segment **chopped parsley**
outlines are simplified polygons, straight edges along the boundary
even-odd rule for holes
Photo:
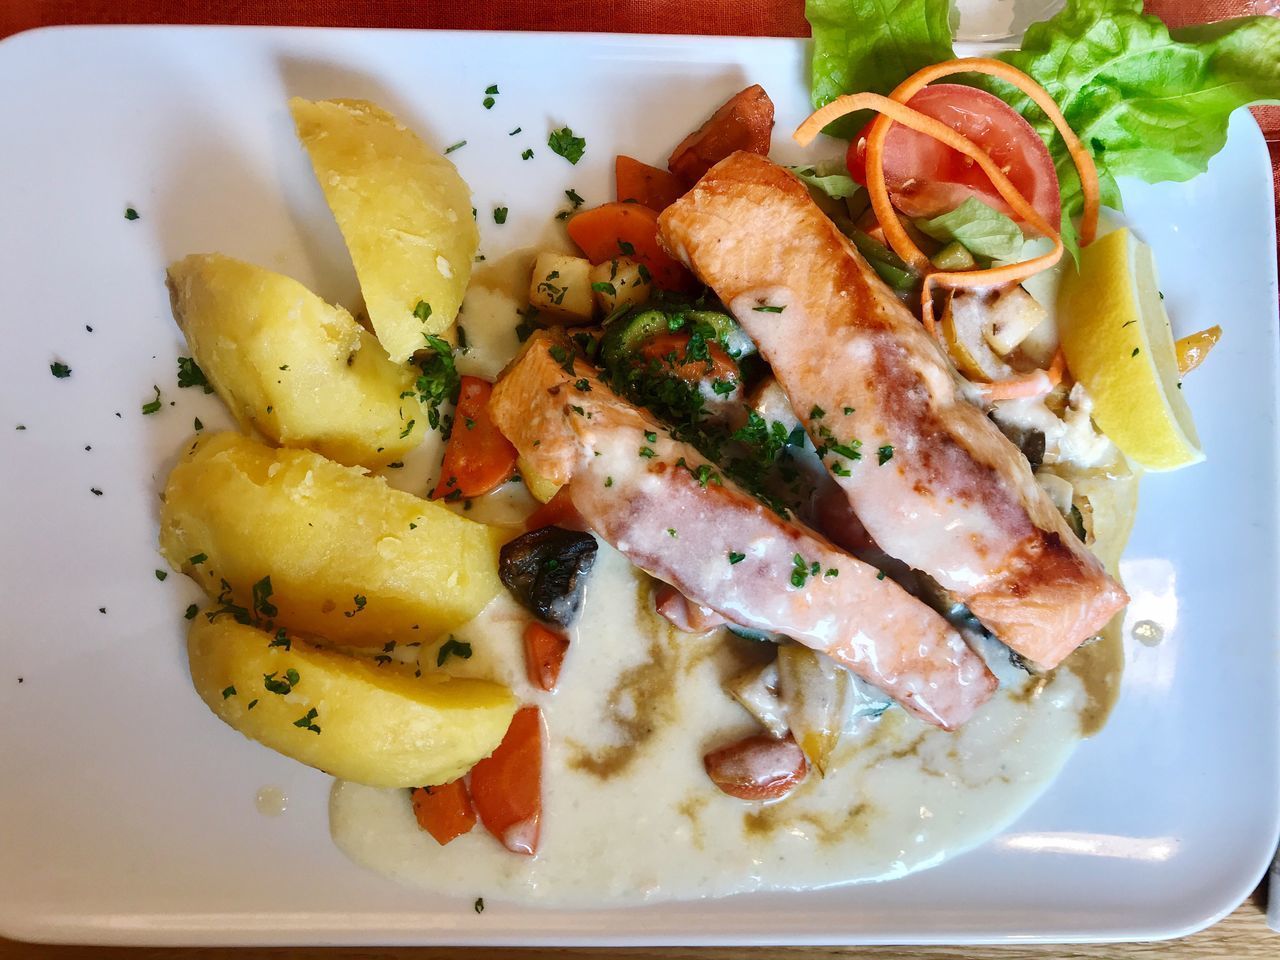
[[[613,476],[607,476],[604,482],[604,487],[609,488],[613,486]]]
[[[124,214],[124,218],[129,221],[136,221],[140,216],[136,209],[130,206],[125,208]]]
[[[619,239],[617,242],[620,252],[625,256],[631,257],[635,252],[634,245],[627,241]],[[678,327],[674,329],[679,329]]]
[[[291,650],[291,640],[284,629],[280,629],[276,633],[274,637],[268,644],[269,648],[281,647],[287,651]]]
[[[650,442],[657,442],[657,432],[650,432],[646,431],[644,435],[646,440]]]
[[[236,694],[236,688],[232,685],[225,688],[221,691],[222,697],[224,700]]]
[[[850,477],[852,474],[848,467],[841,461],[834,461],[831,466],[832,473],[840,477]]]
[[[141,411],[143,415],[150,415],[159,411],[162,406],[160,387],[153,385],[155,396],[154,400],[146,402],[141,406]]]
[[[203,430],[203,424],[201,420],[197,416],[193,422],[194,431],[199,432]]]
[[[318,711],[313,706],[304,716],[293,722],[294,726],[320,734],[322,729],[314,722],[318,717]]]
[[[410,418],[400,433],[398,438],[403,439],[408,437],[413,430],[416,424],[416,420]]]
[[[579,378],[574,384],[576,389],[581,392],[590,392],[591,390],[590,382],[585,378]]]
[[[168,574],[165,570],[155,569],[154,574],[157,580],[163,582],[167,578]]]
[[[202,552],[191,556],[188,561],[189,564],[193,566],[199,565],[205,562],[208,558],[206,553]]]
[[[584,198],[579,195],[574,188],[570,188],[564,191],[565,195],[572,205],[572,208],[576,210],[582,206],[584,202]]]
[[[855,412],[855,408],[848,406],[843,407],[843,412],[846,416],[851,415]]]
[[[493,219],[496,224],[500,225],[505,224],[509,212],[507,207],[504,206],[494,207],[493,214]]]
[[[251,710],[255,708],[258,704],[259,700],[255,698],[249,702],[247,706],[247,710]]]
[[[523,160],[527,160],[533,158],[534,152],[532,148],[527,148],[522,152],[521,156]]]
[[[414,317],[420,321],[425,323],[432,315],[432,309],[430,304],[423,300],[419,300],[415,306],[413,313]]]
[[[495,105],[496,101],[494,97],[490,96],[486,96],[482,102],[483,105],[486,110],[491,109]]]
[[[522,127],[518,126],[516,128],[509,132],[508,136],[513,136],[518,134],[522,131]]]
[[[878,448],[877,452],[878,458],[878,465],[883,465],[893,458],[894,450],[893,446],[887,444]]]
[[[735,565],[743,561],[746,557],[745,553],[730,551],[728,554],[728,561],[731,565]]]
[[[821,569],[820,564],[816,561],[809,563],[805,561],[801,554],[797,553],[793,557],[793,569],[790,576],[790,582],[794,587],[803,588],[807,580],[811,576],[817,577]]]
[[[712,388],[714,393],[719,396],[726,396],[732,394],[736,388],[736,384],[732,381],[716,379],[712,383]]]
[[[654,450],[648,446],[644,446],[639,449],[639,456],[642,458],[652,458],[656,455]]]
[[[439,429],[444,438],[448,439],[452,430],[452,416],[440,414],[441,404],[456,402],[460,385],[460,378],[455,365],[451,346],[445,340],[433,335],[425,335],[428,349],[432,352],[419,361],[420,373],[415,384],[419,400],[427,409],[428,423],[432,429]]]
[[[487,95],[498,95],[500,92],[498,86],[495,84],[486,88],[485,93]]]
[[[552,282],[560,277],[559,271],[553,269],[535,288],[537,292],[544,293],[551,302],[556,305],[561,304],[568,290],[567,286],[557,286]]]
[[[363,595],[357,594],[353,596],[354,610],[344,612],[344,617],[351,618],[362,612],[365,608],[367,604],[367,598]]]
[[[569,350],[559,344],[552,344],[549,348],[549,354],[560,364],[561,368],[571,375],[575,373],[573,357]]]
[[[753,308],[754,312],[779,313],[783,312],[785,308],[784,306],[765,305],[760,305]]]
[[[464,660],[472,658],[472,648],[470,643],[457,640],[454,636],[450,635],[438,650],[436,661],[437,667],[442,667],[446,661],[451,655],[455,655]]]
[[[252,586],[252,608],[254,613],[264,619],[274,618],[278,613],[278,608],[270,601],[273,592],[270,575],[264,577]]]
[[[178,388],[202,387],[206,394],[212,393],[213,389],[208,382],[206,375],[192,357],[177,357],[178,369],[177,382]],[[286,365],[281,368],[281,370],[288,369]]]
[[[674,528],[667,528],[667,532],[670,537],[674,538],[678,538],[678,531]]]
[[[59,361],[55,361],[50,364],[50,371],[55,378],[62,379],[70,377],[72,371],[69,366]]]
[[[1139,355],[1140,348],[1136,347],[1132,349],[1131,357],[1135,357]]]
[[[465,139],[457,142],[445,148],[444,154],[447,155],[463,147],[468,143]]]
[[[617,291],[613,283],[604,281],[598,281],[591,284],[592,290],[596,292],[608,294],[609,296],[616,297]]]
[[[185,619],[190,620],[194,619],[198,612],[198,605],[193,603],[188,606],[184,615]]]
[[[825,411],[819,406],[815,404],[811,409],[809,416],[810,419],[820,419],[825,416]]]
[[[103,491],[100,488],[93,487],[89,488],[94,495],[99,497],[103,495]]]
[[[300,680],[300,676],[294,668],[286,669],[283,679],[278,677],[278,671],[263,675],[263,685],[268,692],[282,696],[289,695]]]
[[[585,152],[586,142],[584,138],[575,136],[568,126],[552,132],[548,138],[548,145],[551,150],[575,165],[581,160]]]
[[[484,913],[485,905],[483,897],[479,897],[474,901],[473,908],[477,914]]]

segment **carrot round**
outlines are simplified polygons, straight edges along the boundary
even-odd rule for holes
[[[616,199],[620,202],[636,201],[658,213],[680,198],[685,191],[683,184],[675,175],[666,170],[649,165],[625,155],[618,155],[615,162]]]
[[[668,255],[658,243],[658,213],[640,204],[614,202],[578,213],[568,221],[567,228],[570,237],[594,265],[619,256],[626,256],[645,265],[652,277],[655,286],[666,290],[689,291],[697,285],[687,269]]]
[[[412,808],[419,826],[428,833],[442,846],[473,829],[477,818],[469,796],[465,781],[460,778],[443,785],[415,788],[412,793]]]
[[[710,378],[727,382],[736,382],[739,376],[738,368],[726,353],[716,343],[707,342],[707,360],[684,359],[692,336],[684,332],[665,332],[645,341],[639,348],[639,353],[647,359],[671,362],[673,374],[683,380],[694,383]],[[676,360],[669,361],[673,354]]]
[[[550,692],[556,689],[564,658],[569,648],[569,640],[561,634],[534,620],[528,624],[523,635],[526,671],[530,683],[539,689]]]
[[[488,831],[512,852],[533,856],[537,851],[540,829],[541,803],[542,726],[540,709],[528,705],[517,711],[505,736],[493,754],[477,763],[470,773],[472,799],[480,820]]]
[[[440,479],[433,493],[432,498],[468,498],[480,496],[498,487],[512,476],[516,467],[517,451],[496,426],[489,412],[489,399],[493,385],[479,378],[462,375],[451,435],[445,450]]]

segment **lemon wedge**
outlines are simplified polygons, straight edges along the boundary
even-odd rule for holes
[[[1094,421],[1131,461],[1148,470],[1173,470],[1204,460],[1190,411],[1180,389],[1177,357],[1169,320],[1162,304],[1152,250],[1124,228],[1105,235],[1081,251],[1079,271],[1066,270],[1057,296],[1061,343],[1072,375],[1084,385],[1094,400]]]

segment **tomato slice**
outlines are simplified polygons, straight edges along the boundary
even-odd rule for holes
[[[911,108],[947,124],[989,154],[1016,187],[1055,230],[1061,229],[1061,205],[1057,174],[1047,147],[1029,123],[998,97],[972,87],[955,84],[933,84],[920,91],[908,101]],[[969,158],[922,133],[894,124],[886,137],[883,167],[886,183],[894,206],[907,217],[933,217],[953,209],[971,196],[1012,217],[1012,212],[982,170]],[[867,180],[865,152],[870,123],[852,140],[846,160],[852,177],[864,186]]]

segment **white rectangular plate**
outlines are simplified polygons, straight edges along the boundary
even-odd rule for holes
[[[1144,482],[1142,506],[1123,571],[1134,600],[1126,629],[1128,665],[1121,701],[1104,733],[1080,748],[1052,789],[1001,836],[944,866],[887,884],[592,913],[471,904],[483,889],[440,900],[400,888],[347,862],[328,839],[328,778],[231,735],[194,695],[183,658],[184,609],[197,590],[177,574],[156,578],[157,494],[195,416],[223,425],[216,398],[177,390],[174,358],[182,351],[162,280],[165,264],[192,251],[221,251],[292,274],[329,299],[351,304],[357,287],[342,244],[285,111],[286,97],[370,97],[395,112],[439,147],[466,139],[454,158],[475,191],[484,251],[491,259],[563,229],[551,216],[575,187],[589,204],[612,198],[612,158],[618,151],[655,162],[729,93],[762,82],[779,106],[775,157],[799,158],[786,133],[806,114],[806,44],[796,40],[227,28],[64,28],[16,36],[0,44],[0,931],[15,938],[123,943],[711,944],[1150,939],[1190,931],[1228,912],[1258,879],[1278,834],[1277,291],[1269,171],[1263,139],[1242,112],[1208,174],[1187,185],[1124,184],[1129,214],[1155,250],[1178,335],[1218,322],[1226,331],[1208,364],[1186,382],[1209,462]],[[568,123],[588,141],[576,168],[545,148],[548,130]],[[282,786],[290,799],[285,816],[267,818],[254,809],[262,785]],[[1165,628],[1157,647],[1133,643],[1128,627],[1151,618]],[[140,415],[154,383],[166,405],[154,416]],[[480,105],[488,84],[502,91],[491,111]],[[74,370],[54,380],[48,364],[61,359]],[[489,214],[495,204],[511,209],[502,227]]]

